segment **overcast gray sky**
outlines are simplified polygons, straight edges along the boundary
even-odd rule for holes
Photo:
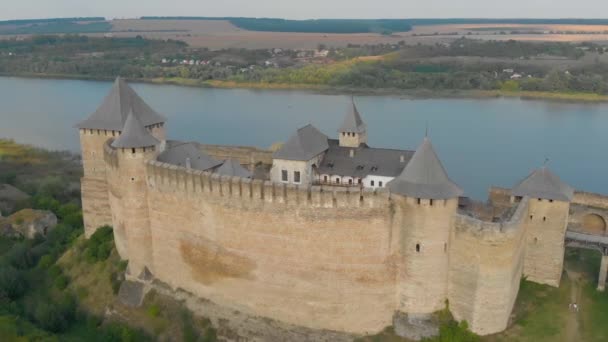
[[[451,17],[468,18],[473,17],[508,18],[608,18],[608,0],[427,0],[246,0],[56,0],[0,0],[0,19],[46,18],[53,17],[100,16],[111,18],[135,17],[148,15],[161,16],[226,16],[271,17],[302,19],[313,18],[434,18]]]

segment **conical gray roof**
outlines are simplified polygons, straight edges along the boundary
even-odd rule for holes
[[[93,129],[98,129],[120,131],[123,126],[130,111],[132,111],[142,124],[147,127],[156,124],[162,123],[167,120],[151,108],[142,99],[122,78],[118,77],[115,82],[110,92],[106,97],[98,109],[86,119],[78,124],[76,128]]]
[[[120,131],[122,132],[118,138],[112,142],[112,146],[116,148],[137,148],[154,146],[160,142],[140,123],[140,122],[133,112],[129,112],[124,127]]]
[[[316,128],[310,124],[297,130],[295,134],[277,151],[273,154],[273,158],[278,159],[307,161],[327,150],[329,147],[327,136],[322,133]]]
[[[187,143],[180,143],[169,148],[159,155],[157,159],[158,161],[187,168],[187,163],[189,162],[192,169],[203,171],[215,168],[223,163],[214,159],[200,149],[197,143],[189,142]]]
[[[533,198],[538,198],[563,201],[570,201],[572,198],[575,190],[567,184],[561,181],[559,177],[553,173],[545,166],[534,171],[525,179],[515,186],[512,190],[512,194],[515,196],[527,196]]]
[[[391,192],[414,198],[435,199],[448,199],[457,197],[462,195],[463,191],[460,187],[450,180],[429,139],[425,138],[423,142],[414,154],[409,162],[405,167],[400,175],[386,185]]]
[[[222,175],[229,176],[245,178],[252,178],[252,173],[243,167],[242,167],[240,163],[232,159],[228,159],[217,169],[217,173]]]
[[[338,131],[340,133],[346,132],[357,133],[364,133],[366,130],[366,126],[361,117],[355,104],[353,100],[346,113],[343,122]]]

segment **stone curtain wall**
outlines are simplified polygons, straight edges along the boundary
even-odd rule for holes
[[[448,296],[450,308],[456,320],[466,320],[473,331],[482,335],[492,334],[506,329],[513,306],[518,293],[523,267],[523,260],[525,252],[525,231],[522,223],[528,208],[528,200],[524,199],[519,205],[515,213],[509,221],[504,223],[484,222],[468,216],[457,214],[450,239],[450,265],[448,287]]]
[[[151,270],[154,275],[174,287],[183,288],[197,295],[253,315],[260,315],[311,327],[362,333],[376,332],[391,324],[395,306],[395,256],[391,250],[391,213],[387,192],[362,191],[356,188],[313,187],[309,190],[262,181],[218,176],[151,161],[147,166],[153,257]]]
[[[109,204],[117,248],[121,258],[131,260],[137,269],[147,266],[157,279],[219,304],[251,315],[268,317],[298,325],[364,334],[377,332],[391,324],[395,309],[411,313],[424,313],[443,309],[448,298],[451,311],[458,320],[467,320],[472,330],[483,335],[499,332],[505,329],[517,295],[525,258],[547,265],[545,273],[529,272],[538,279],[553,279],[557,265],[554,261],[560,246],[541,250],[538,256],[529,252],[530,231],[550,231],[541,239],[555,243],[553,229],[564,209],[559,202],[541,210],[524,197],[509,223],[484,222],[456,213],[457,201],[429,201],[390,195],[385,189],[366,189],[322,186],[304,187],[223,176],[179,167],[155,161],[153,151],[135,153],[116,151],[106,144],[104,153]],[[550,220],[552,229],[526,222],[530,213],[538,214],[559,215],[557,221]]]
[[[577,191],[572,201],[572,204],[577,204],[592,207],[603,209],[608,209],[608,196],[592,193],[585,192],[581,192]]]

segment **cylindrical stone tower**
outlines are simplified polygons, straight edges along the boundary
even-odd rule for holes
[[[117,178],[112,180],[118,184],[111,184],[115,193],[117,201],[112,201],[112,205],[121,206],[114,212],[119,213],[114,219],[115,238],[117,246],[125,244],[128,248],[123,249],[127,255],[120,255],[124,259],[129,259],[129,270],[133,276],[138,276],[146,266],[151,270],[153,265],[152,258],[152,242],[149,219],[147,183],[146,176],[146,163],[157,156],[157,146],[160,142],[143,126],[135,115],[131,112],[128,116],[121,134],[117,139],[112,142],[111,146],[117,150],[118,168]]]
[[[84,175],[81,181],[83,216],[85,228],[85,234],[88,238],[102,225],[112,225],[107,183],[106,166],[104,159],[104,145],[107,140],[116,138],[120,135],[129,112],[133,112],[141,123],[150,131],[152,135],[161,141],[165,139],[165,129],[164,124],[166,119],[151,108],[119,77],[115,82],[111,90],[97,110],[76,126],[79,130],[81,145]]]
[[[445,308],[447,296],[449,262],[449,238],[454,216],[458,207],[458,200],[463,191],[450,180],[434,150],[429,139],[425,138],[422,144],[415,153],[400,175],[388,184],[395,209],[395,223],[398,229],[400,258],[398,273],[398,300],[397,307],[399,311],[411,314],[428,314]]]

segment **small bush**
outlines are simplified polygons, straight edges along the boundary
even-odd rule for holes
[[[41,269],[49,269],[54,263],[54,259],[49,255],[43,255],[39,260],[37,267]]]
[[[90,263],[95,263],[101,261],[105,261],[110,255],[114,247],[113,231],[111,227],[107,226],[99,228],[90,238],[86,243],[84,251],[84,258]]]
[[[0,175],[0,183],[4,183],[14,185],[16,184],[17,176],[18,175],[14,172],[7,172]]]
[[[128,264],[128,260],[121,260],[118,265],[118,269],[121,273],[122,272],[126,271]]]
[[[53,280],[62,275],[62,272],[58,265],[54,265],[52,266],[51,266],[48,272],[48,273],[52,280]]]
[[[158,317],[160,313],[160,308],[157,304],[153,304],[149,306],[147,312],[150,317]]]
[[[0,298],[6,297],[10,299],[15,299],[20,297],[27,291],[28,285],[23,272],[10,265],[0,266]]]
[[[216,342],[217,340],[217,334],[216,330],[212,327],[208,327],[206,330],[202,340],[204,341],[202,342]]]
[[[112,290],[115,295],[118,294],[120,287],[122,282],[119,276],[121,276],[116,272],[112,272],[110,275],[110,281],[112,288]]]
[[[89,293],[87,288],[85,287],[78,287],[76,290],[76,294],[78,298],[79,299],[81,300],[87,297]]]
[[[69,279],[64,275],[59,275],[54,281],[54,286],[58,288],[60,290],[64,290],[67,286],[69,282]]]

